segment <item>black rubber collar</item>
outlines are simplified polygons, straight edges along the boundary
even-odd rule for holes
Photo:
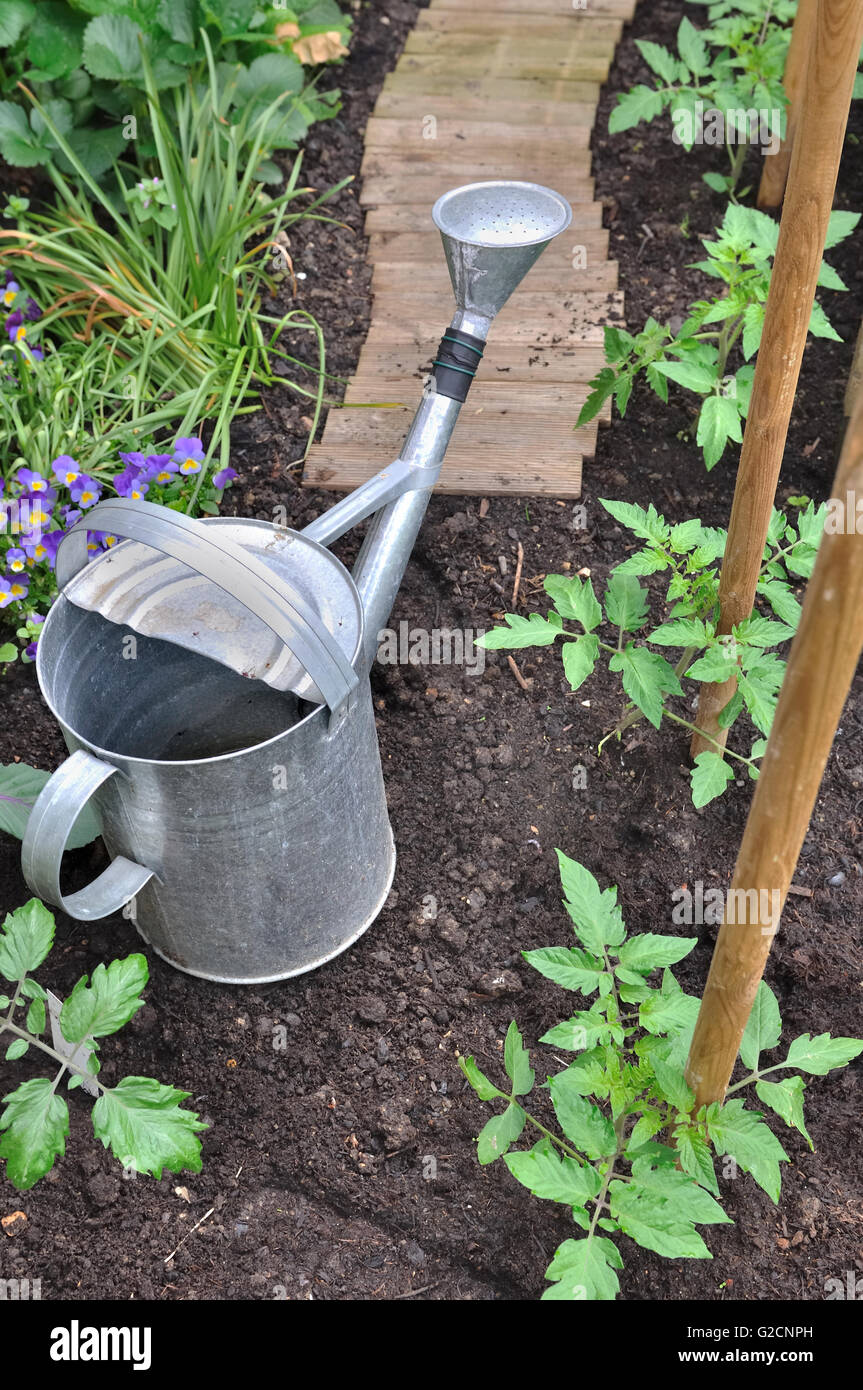
[[[484,340],[457,329],[449,328],[440,343],[433,367],[437,393],[461,402],[465,401],[484,351]]]

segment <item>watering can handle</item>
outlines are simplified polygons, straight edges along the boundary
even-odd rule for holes
[[[61,859],[70,834],[79,816],[98,787],[119,769],[82,750],[76,750],[61,766],[44,786],[30,813],[22,843],[22,870],[28,885],[38,897],[61,909],[77,920],[96,920],[109,915],[125,906],[154,875],[154,871],[119,855],[88,887],[64,897],[59,880]]]
[[[328,705],[334,722],[346,712],[356,695],[359,680],[349,660],[306,601],[294,589],[259,560],[217,531],[173,510],[147,502],[122,499],[98,503],[65,535],[58,548],[56,562],[57,587],[60,592],[87,564],[87,533],[96,530],[142,543],[182,563],[240,601],[279,638],[303,666]]]

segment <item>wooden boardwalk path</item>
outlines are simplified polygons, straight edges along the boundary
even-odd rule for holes
[[[445,493],[580,496],[582,458],[593,454],[598,423],[573,428],[590,379],[603,364],[603,324],[623,316],[615,262],[607,260],[608,240],[591,177],[589,143],[600,88],[635,0],[588,0],[588,10],[579,11],[572,0],[433,0],[420,12],[395,71],[387,77],[366,130],[362,193],[374,298],[369,333],[343,406],[330,409],[322,440],[310,450],[303,478],[304,485],[350,490],[396,457],[421,394],[422,382],[452,311],[452,297],[439,234],[430,220],[431,207],[439,195],[459,183],[501,178],[525,179],[548,185],[563,194],[573,206],[573,225],[551,244],[492,326],[486,360],[465,404],[437,488]]]

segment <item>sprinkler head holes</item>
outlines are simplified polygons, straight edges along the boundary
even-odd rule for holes
[[[458,309],[489,320],[498,313],[548,243],[570,225],[573,213],[567,201],[551,189],[529,182],[499,180],[466,185],[446,192],[435,204],[431,216],[440,230]]]

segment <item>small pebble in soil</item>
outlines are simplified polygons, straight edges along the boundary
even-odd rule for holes
[[[379,1127],[384,1139],[384,1147],[390,1151],[408,1146],[417,1140],[417,1132],[399,1102],[389,1101],[381,1105],[379,1111],[380,1122]]]
[[[842,871],[840,871],[829,877],[827,881],[829,886],[834,887],[840,887],[846,882],[846,874]]]
[[[456,919],[449,914],[443,914],[438,918],[437,931],[441,939],[456,950],[462,951],[467,943],[467,933],[461,929]]]
[[[370,1023],[378,1023],[383,1022],[387,1015],[386,1006],[382,1000],[373,996],[367,995],[358,998],[356,1012],[362,1021]]]
[[[520,978],[514,971],[505,969],[497,971],[489,971],[482,975],[476,983],[476,989],[478,993],[496,997],[520,991],[523,987]]]

